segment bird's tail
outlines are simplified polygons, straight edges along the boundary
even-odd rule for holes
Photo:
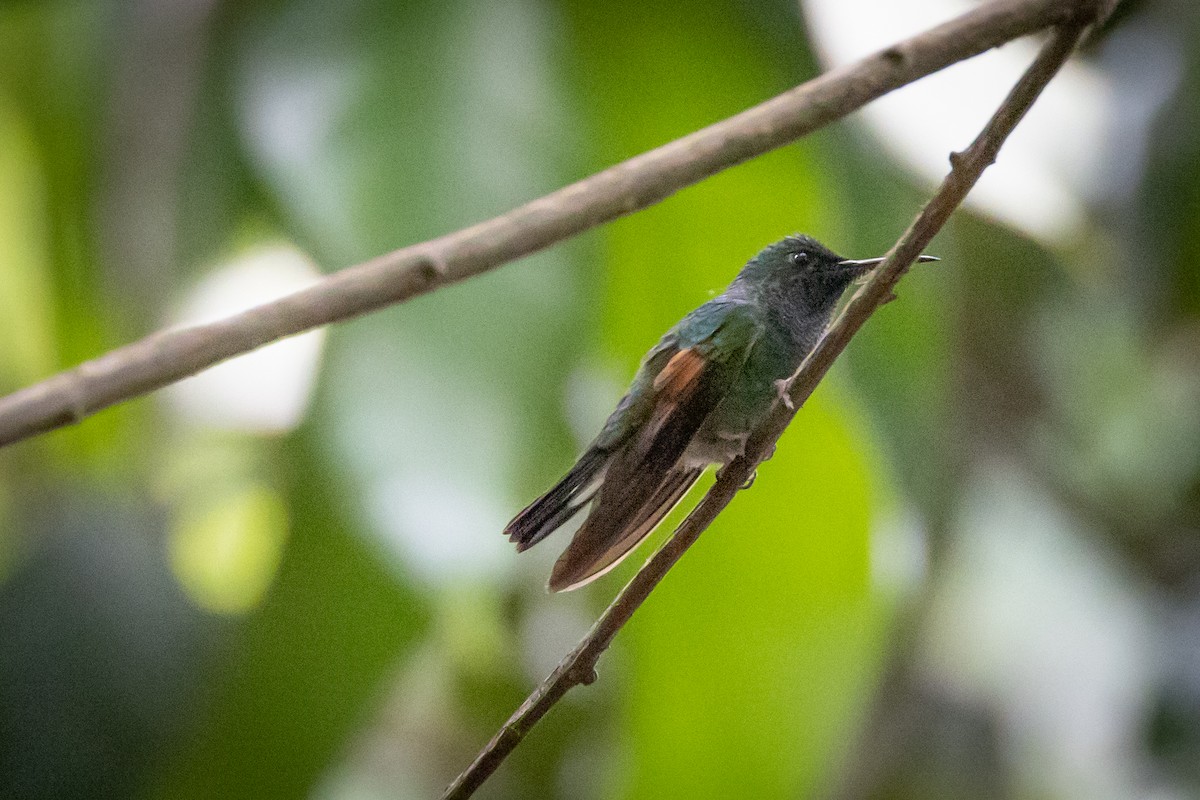
[[[568,591],[582,586],[603,575],[615,567],[636,547],[681,500],[703,472],[702,468],[672,468],[630,519],[616,518],[613,513],[604,514],[604,500],[600,499],[601,507],[591,515],[555,564],[548,585],[551,592]]]
[[[575,515],[591,500],[607,466],[611,453],[592,446],[587,450],[567,474],[553,487],[515,516],[503,531],[516,546],[519,553],[536,544]]]

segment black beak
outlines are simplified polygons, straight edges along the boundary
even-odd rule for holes
[[[857,260],[842,260],[839,265],[845,267],[858,270],[866,271],[882,263],[887,258],[885,257]],[[940,258],[928,255],[920,255],[915,261],[918,263],[938,262]]]

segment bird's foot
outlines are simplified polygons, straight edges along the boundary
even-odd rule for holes
[[[788,392],[790,384],[790,379],[780,379],[775,381],[775,385],[777,390],[778,399],[786,406],[789,411],[796,411],[795,406]]]

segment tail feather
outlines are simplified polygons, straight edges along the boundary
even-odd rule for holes
[[[591,501],[598,483],[602,478],[610,456],[609,452],[593,447],[584,453],[573,467],[557,484],[515,516],[503,532],[517,545],[517,551],[521,552],[533,546],[566,522]]]
[[[702,473],[702,468],[676,469],[670,471],[645,503],[622,529],[614,531],[593,529],[597,525],[605,525],[606,519],[595,514],[589,518],[554,566],[548,586],[552,592],[566,591],[580,587],[603,575],[618,565],[658,524],[680,501]],[[604,550],[596,551],[596,542],[605,542]]]

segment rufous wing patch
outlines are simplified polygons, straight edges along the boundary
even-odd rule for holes
[[[684,396],[702,373],[707,364],[706,359],[692,348],[681,350],[673,356],[654,379],[653,388],[667,400]]]

